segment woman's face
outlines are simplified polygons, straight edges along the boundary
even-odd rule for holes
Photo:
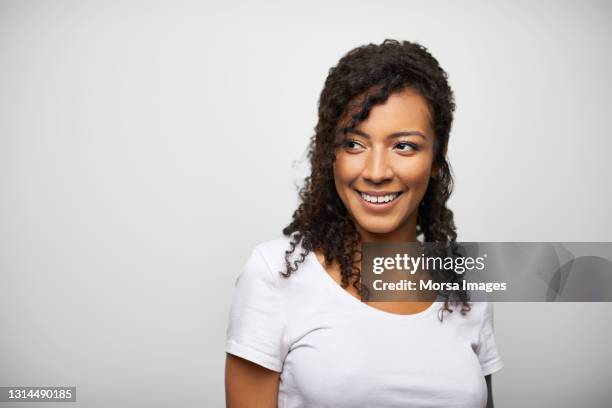
[[[426,100],[410,88],[390,95],[384,104],[375,105],[371,110],[367,119],[358,123],[355,131],[347,130],[346,141],[336,149],[336,158],[333,169],[336,189],[365,242],[384,241],[416,241],[416,218],[419,205],[427,189],[430,175],[432,175],[434,154],[434,135],[430,125],[430,117]]]

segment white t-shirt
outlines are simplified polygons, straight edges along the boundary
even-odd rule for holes
[[[494,338],[492,305],[487,302],[473,302],[471,310],[463,317],[458,306],[451,314],[445,312],[441,322],[437,315],[444,302],[438,301],[424,311],[410,315],[393,314],[369,306],[348,293],[329,276],[312,251],[289,278],[285,278],[278,273],[285,270],[284,252],[289,249],[289,237],[282,237],[256,245],[236,281],[227,332],[226,352],[243,358],[280,373],[278,407],[283,408],[308,407],[486,407],[487,391],[484,376],[495,372],[503,367]],[[298,245],[292,256],[295,260],[303,249]]]

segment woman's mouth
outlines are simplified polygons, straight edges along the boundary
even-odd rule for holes
[[[355,189],[360,198],[360,201],[365,208],[369,210],[378,212],[387,210],[394,206],[403,192],[402,191],[389,193],[382,195],[377,194],[377,195],[368,194]]]

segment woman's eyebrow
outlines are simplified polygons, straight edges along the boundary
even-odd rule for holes
[[[428,139],[422,132],[414,130],[409,131],[400,131],[389,134],[386,138],[396,138],[402,136],[408,136],[415,135],[420,136],[424,139]],[[345,127],[340,129],[340,132],[345,133],[354,133],[369,139],[372,138],[368,134],[356,128]]]

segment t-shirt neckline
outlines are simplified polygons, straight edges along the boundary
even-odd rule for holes
[[[356,298],[339,285],[327,272],[323,266],[319,261],[314,250],[309,252],[308,256],[313,263],[316,270],[315,276],[316,275],[320,276],[322,283],[329,287],[331,286],[332,291],[336,293],[338,297],[347,298],[345,303],[351,304],[357,309],[359,309],[371,315],[389,319],[406,320],[408,321],[420,319],[428,316],[432,314],[441,306],[440,297],[438,296],[427,309],[413,314],[401,314],[388,312],[369,305]]]

